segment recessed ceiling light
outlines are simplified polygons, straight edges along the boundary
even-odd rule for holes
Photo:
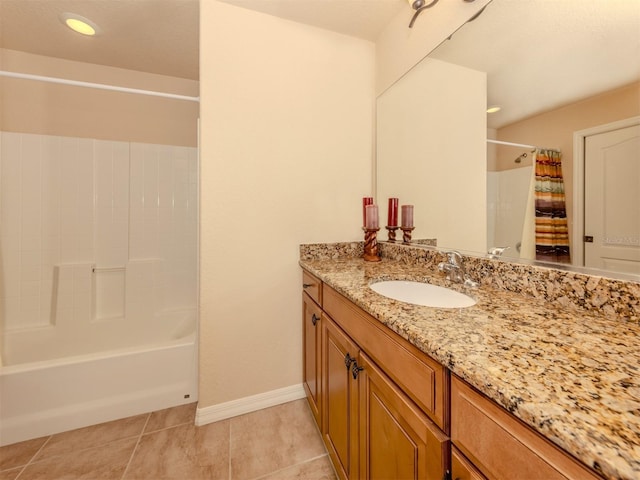
[[[487,113],[495,113],[501,110],[501,107],[498,105],[493,105],[491,106],[486,109]]]
[[[99,29],[97,25],[88,19],[79,15],[69,12],[65,12],[60,15],[61,20],[70,28],[75,31],[81,34],[88,36],[94,36],[99,33]]]

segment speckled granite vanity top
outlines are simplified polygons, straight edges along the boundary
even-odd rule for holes
[[[434,269],[387,258],[378,263],[365,262],[358,258],[317,259],[301,257],[300,265],[426,353],[474,386],[555,443],[610,479],[640,479],[640,326],[637,321],[566,307],[531,297],[485,286],[473,291],[452,284]],[[475,306],[462,309],[444,309],[416,306],[386,298],[373,292],[368,285],[377,281],[391,279],[417,280],[458,289],[478,300]]]

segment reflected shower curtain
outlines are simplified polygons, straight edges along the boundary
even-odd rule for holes
[[[561,152],[553,150],[538,150],[536,154],[535,175],[535,240],[536,260],[549,261],[563,263],[570,263],[570,252],[563,177],[562,173]]]

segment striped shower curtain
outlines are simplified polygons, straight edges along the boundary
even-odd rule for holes
[[[554,150],[541,150],[536,152],[535,177],[535,232],[536,260],[549,261],[563,263],[570,263],[570,253],[568,227],[565,202],[564,183],[562,173],[561,152]]]

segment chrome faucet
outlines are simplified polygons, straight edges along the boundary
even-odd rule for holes
[[[446,278],[452,282],[464,284],[465,286],[474,288],[478,286],[478,282],[474,281],[465,273],[463,257],[459,252],[455,251],[444,252],[447,256],[447,262],[442,262],[438,264],[438,269],[441,271],[446,273]]]
[[[490,259],[497,259],[502,256],[503,253],[511,247],[508,246],[504,246],[506,247],[493,247],[488,250],[488,254]]]

